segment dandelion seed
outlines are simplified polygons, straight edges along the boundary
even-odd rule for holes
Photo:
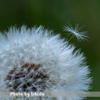
[[[83,26],[79,27],[79,24],[75,24],[75,28],[73,28],[72,24],[69,22],[71,21],[67,22],[67,23],[64,27],[64,31],[66,31],[71,32],[68,34],[72,34],[71,39],[70,37],[69,41],[74,37],[72,36],[77,36],[75,37],[79,40],[87,40],[88,36],[86,34],[87,32],[86,31],[82,32],[80,30],[86,26],[81,25]]]
[[[85,62],[84,63],[85,57],[81,53],[77,51],[73,53],[73,51],[75,47],[71,45],[66,44],[60,37],[59,35],[50,35],[51,31],[46,30],[42,27],[37,28],[33,27],[32,29],[25,27],[27,26],[22,26],[21,29],[17,29],[14,27],[9,29],[6,33],[6,37],[2,35],[0,35],[0,82],[0,91],[7,92],[42,92],[48,92],[50,91],[55,92],[53,91],[62,92],[81,92],[88,91],[89,89],[89,85],[91,82],[91,78],[87,75],[89,75],[90,71],[88,67]],[[20,98],[18,97],[14,99],[17,100],[46,100],[60,100],[58,99],[65,100],[79,100],[83,98],[79,97],[30,97],[24,97]],[[74,33],[77,38],[83,39],[83,36],[78,33],[77,26],[75,30],[69,27],[66,28],[68,31]],[[2,100],[11,100],[12,98],[13,97],[8,98],[0,96]]]

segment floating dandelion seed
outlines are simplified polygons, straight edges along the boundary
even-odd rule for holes
[[[62,92],[81,92],[88,91],[89,87],[90,82],[91,84],[91,78],[87,76],[90,72],[88,67],[85,63],[85,58],[81,52],[77,51],[73,53],[73,51],[75,47],[71,45],[66,44],[60,37],[59,35],[51,35],[52,31],[49,31],[41,26],[37,28],[35,28],[35,27],[31,29],[26,27],[27,26],[23,26],[19,29],[14,28],[16,27],[10,28],[7,33],[6,31],[6,36],[2,35],[0,35],[0,91],[5,92],[43,92],[50,91],[55,92],[53,91]],[[40,97],[42,98],[36,97],[23,97],[21,98],[17,97],[16,100],[34,100],[32,99],[41,100],[60,100],[78,100],[83,99],[80,97]],[[71,27],[66,27],[67,31],[72,31],[77,37],[83,39],[83,35],[79,35],[78,31],[77,30],[78,25],[74,31]],[[3,99],[10,100],[13,98],[11,97],[7,98],[5,97],[0,98]]]
[[[75,24],[75,28],[73,28],[71,23],[69,22],[71,21],[67,22],[67,23],[64,27],[64,31],[67,31],[71,33],[72,35],[69,41],[71,40],[73,36],[77,36],[75,37],[79,40],[87,40],[88,36],[86,36],[87,31],[86,33],[86,31],[82,32],[80,32],[81,29],[85,27],[86,26],[81,25],[83,26],[79,27],[79,24]]]

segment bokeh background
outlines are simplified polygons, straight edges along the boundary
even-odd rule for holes
[[[79,23],[81,27],[81,25],[85,25],[87,26],[83,29],[81,30],[86,31],[87,31],[89,37],[88,41],[79,42],[74,38],[69,42],[72,43],[78,47],[76,48],[81,48],[81,51],[84,52],[91,70],[91,76],[92,76],[94,80],[92,84],[91,83],[92,89],[89,91],[100,91],[100,0],[0,0],[0,31],[8,30],[6,29],[9,27],[15,25],[19,27],[24,24],[28,26],[28,27],[32,27],[35,25],[40,26],[38,25],[43,25],[44,27],[54,31],[56,33],[60,33],[62,38],[68,39],[67,34],[67,33],[63,31],[63,26],[69,19],[72,24],[74,27],[75,23]],[[93,98],[95,97],[90,98],[90,97],[86,99],[89,100],[100,100],[100,98],[99,97]]]

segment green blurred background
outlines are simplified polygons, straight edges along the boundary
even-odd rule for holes
[[[67,36],[66,32],[64,32],[62,28],[65,23],[66,23],[69,19],[73,26],[75,25],[75,23],[79,23],[81,27],[81,25],[85,25],[87,26],[83,29],[81,30],[86,31],[88,31],[88,35],[89,37],[88,41],[79,42],[74,38],[69,42],[72,43],[78,47],[76,48],[82,48],[81,51],[84,52],[91,70],[91,76],[93,76],[94,82],[93,80],[91,92],[92,91],[100,91],[100,49],[100,0],[0,0],[0,31],[4,31],[5,30],[9,27],[15,25],[16,25],[19,27],[24,24],[28,26],[28,27],[32,27],[35,25],[40,26],[38,25],[43,25],[44,27],[49,29],[54,30],[55,33],[60,33],[62,38],[66,38],[67,40]],[[99,96],[98,98],[91,97],[93,98],[87,98],[87,100],[100,100]]]

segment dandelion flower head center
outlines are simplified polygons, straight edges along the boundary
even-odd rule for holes
[[[46,80],[50,77],[45,73],[47,72],[43,69],[41,69],[41,65],[39,63],[38,65],[26,63],[25,65],[24,63],[24,65],[17,68],[13,68],[13,69],[9,71],[8,75],[7,75],[5,80],[7,88],[10,90],[8,91],[15,92],[21,92],[19,91],[26,92],[30,92],[43,91],[46,87]]]

